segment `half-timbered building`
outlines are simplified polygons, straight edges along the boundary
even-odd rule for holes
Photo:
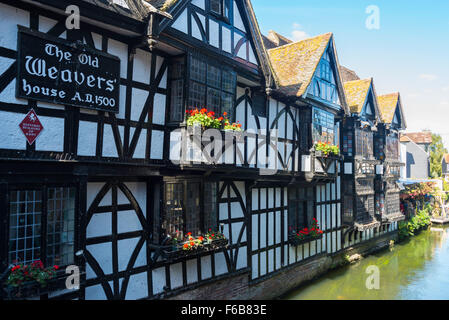
[[[381,117],[381,122],[379,123],[378,130],[374,136],[374,141],[375,145],[374,150],[377,159],[381,160],[383,164],[382,174],[377,176],[376,182],[376,213],[382,222],[390,223],[403,220],[406,217],[401,213],[400,206],[399,188],[396,182],[400,179],[401,169],[404,165],[400,161],[400,150],[399,145],[400,131],[405,130],[406,126],[403,109],[399,93],[394,93],[385,95],[378,96],[378,100]]]
[[[380,222],[375,218],[375,193],[374,182],[376,175],[381,163],[375,156],[374,149],[374,132],[377,131],[377,126],[380,121],[380,116],[378,104],[374,86],[372,79],[366,79],[346,82],[344,83],[346,95],[351,113],[351,117],[347,117],[344,121],[342,132],[341,146],[344,157],[344,173],[342,181],[343,199],[343,222],[349,227],[347,231],[352,230],[356,232],[362,232],[369,231],[370,233],[380,226]]]
[[[26,1],[0,0],[0,125],[4,138],[0,140],[0,272],[17,262],[28,264],[40,258],[45,265],[61,265],[57,278],[62,289],[65,282],[65,267],[73,265],[80,267],[80,287],[41,293],[41,298],[92,299],[145,299],[188,298],[219,299],[272,297],[329,268],[331,258],[346,248],[374,236],[372,230],[380,225],[374,217],[374,189],[375,161],[373,135],[380,117],[372,80],[343,84],[333,34],[329,33],[295,43],[273,32],[268,38],[261,36],[250,0],[80,0],[62,1],[44,0]],[[197,131],[186,124],[186,110],[206,108],[242,124],[243,133]],[[225,240],[201,250],[184,251],[174,244],[174,238],[182,243],[187,235],[204,236],[210,232],[222,233]],[[319,237],[299,242],[291,240],[296,231],[313,226],[314,218],[324,233]],[[315,149],[319,142],[341,146],[343,156],[324,156]],[[76,6],[81,16],[79,27],[67,27],[69,5]],[[282,289],[272,279],[290,279]],[[399,129],[393,122],[388,132]]]

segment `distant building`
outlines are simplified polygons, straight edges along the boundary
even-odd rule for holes
[[[402,161],[406,164],[404,174],[400,176],[403,178],[410,179],[427,179],[430,175],[430,153],[429,149],[432,142],[432,136],[431,132],[425,132],[409,133],[401,135],[401,156],[403,157]]]
[[[449,180],[449,154],[445,154],[443,155],[442,164],[442,173],[443,177],[447,180]]]

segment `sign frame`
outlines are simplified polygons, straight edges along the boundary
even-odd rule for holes
[[[119,57],[110,54],[91,47],[81,42],[71,42],[67,40],[49,35],[20,25],[18,25],[17,46],[17,68],[16,91],[16,98],[45,102],[55,104],[72,106],[80,108],[115,113],[119,113],[120,105],[121,64],[122,63]],[[115,77],[113,78],[114,84],[114,89],[111,95],[115,103],[114,106],[102,106],[95,102],[95,100],[102,102],[103,97],[109,99],[109,96],[101,96],[94,93],[89,95],[96,98],[90,101],[71,102],[66,99],[50,98],[37,97],[32,95],[26,95],[21,91],[22,81],[26,81],[25,71],[22,65],[24,61],[24,51],[22,47],[23,35],[34,37],[62,47],[67,50],[67,47],[73,55],[73,60],[77,59],[79,53],[83,53],[101,58],[107,59],[113,64],[114,70],[111,71]],[[79,94],[78,89],[81,87],[74,83],[75,87],[69,94],[75,93]],[[76,71],[79,71],[80,64],[76,63]],[[60,74],[55,82],[60,84]],[[60,86],[53,89],[59,91]],[[102,72],[105,70],[97,68]]]

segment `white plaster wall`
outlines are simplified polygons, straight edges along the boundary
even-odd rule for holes
[[[36,151],[49,151],[62,152],[64,148],[64,119],[60,118],[41,116],[38,115],[38,117],[41,122],[44,129],[36,140]]]
[[[185,9],[177,19],[171,26],[171,27],[180,31],[186,34],[188,33],[187,24],[188,26],[187,19],[187,9]]]
[[[133,80],[139,82],[146,84],[150,84],[151,66],[151,53],[137,48],[134,58],[133,71]],[[127,61],[125,59],[124,63]]]
[[[126,296],[126,300],[134,300],[143,298],[148,297],[148,282],[147,273],[139,273],[141,274],[132,275],[130,278],[128,285]]]
[[[205,0],[192,0],[192,4],[204,10],[205,10]]]
[[[3,137],[0,141],[0,149],[10,149],[25,150],[27,142],[25,136],[21,131],[19,127],[20,122],[25,118],[25,114],[13,113],[12,112],[0,111],[0,126],[2,129]]]
[[[134,152],[133,158],[138,159],[145,159],[146,146],[147,136],[147,129],[142,129]],[[130,144],[135,134],[135,128],[131,126],[130,131]]]
[[[239,10],[234,0],[234,26],[241,30],[241,31],[245,32],[246,31],[241,17],[240,14]]]
[[[128,56],[128,46],[124,43],[112,39],[108,39],[108,53],[116,56],[119,57],[121,61],[120,66],[120,75],[123,79],[127,77],[127,72],[128,64],[127,66]]]
[[[191,19],[192,31],[192,36],[195,38],[199,40],[202,40],[202,36],[200,31],[200,27],[198,25],[196,20],[195,20],[192,15]]]
[[[29,22],[30,16],[29,12],[4,4],[0,4],[0,28],[1,32],[0,37],[0,46],[3,47],[14,50],[17,50],[17,25],[21,25],[29,28]]]
[[[163,151],[164,133],[163,131],[155,130],[152,131],[151,147],[151,151],[150,155],[151,159],[160,159],[160,161],[163,157]]]
[[[166,276],[165,269],[166,268],[163,267],[156,269],[155,268],[152,272],[152,276],[153,292],[154,294],[158,294],[163,292],[163,289],[166,285]]]
[[[209,19],[209,44],[217,48],[219,48],[219,24],[211,19]]]

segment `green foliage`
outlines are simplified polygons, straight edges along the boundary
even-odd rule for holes
[[[445,148],[443,143],[442,138],[439,134],[432,134],[432,143],[430,146],[430,173],[432,178],[435,178],[442,177],[442,160],[445,153],[448,153],[447,149]]]
[[[431,224],[431,218],[430,214],[432,211],[431,205],[427,205],[424,209],[417,211],[414,217],[407,221],[400,222],[398,227],[399,229],[399,239],[404,241],[404,239],[415,235],[418,231],[423,229],[427,227]]]
[[[332,154],[338,156],[340,152],[339,148],[337,145],[333,145],[329,143],[319,142],[315,145],[315,150],[317,151],[321,151],[324,155],[326,157]]]
[[[44,266],[40,260],[38,260],[29,265],[20,264],[13,267],[9,276],[6,282],[7,285],[13,287],[20,287],[23,283],[28,282],[38,282],[43,288],[47,283],[48,281],[55,277],[56,271],[60,268],[56,265],[48,268],[44,268]]]

